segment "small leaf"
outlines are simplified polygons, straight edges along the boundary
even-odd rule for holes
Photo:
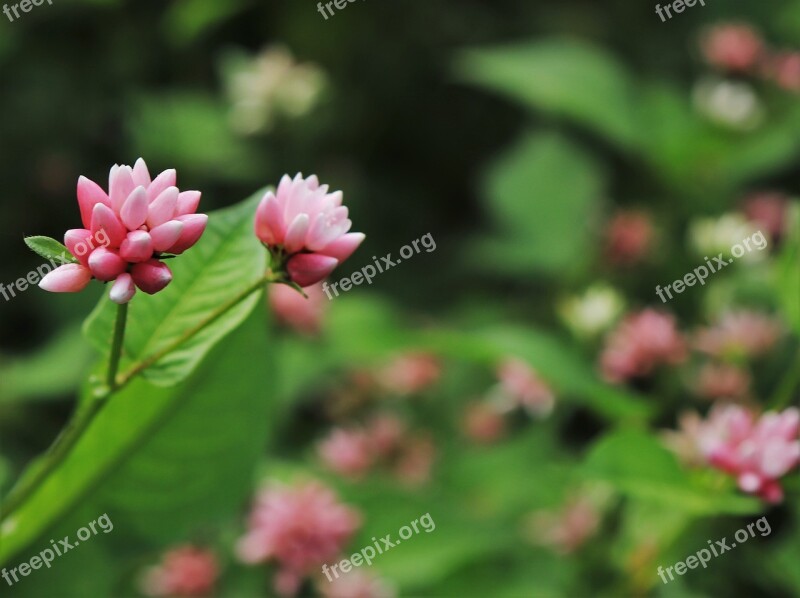
[[[49,261],[53,261],[57,260],[62,264],[73,263],[77,263],[78,261],[63,244],[49,237],[43,236],[31,236],[24,239],[27,246],[41,257]]]

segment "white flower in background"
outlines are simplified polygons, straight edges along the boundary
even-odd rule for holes
[[[721,252],[728,259],[731,255],[731,247],[736,244],[741,244],[743,240],[748,239],[757,231],[757,226],[747,220],[743,215],[736,213],[728,213],[715,218],[702,218],[696,219],[690,223],[688,237],[690,247],[699,256],[706,256],[712,258]],[[753,263],[763,260],[767,253],[756,250],[744,251],[744,254],[735,260]]]
[[[763,120],[764,110],[760,100],[751,86],[747,83],[713,78],[707,78],[697,83],[693,91],[693,100],[696,110],[710,120],[716,123],[733,129],[745,131],[752,130],[759,126]]]
[[[270,130],[278,117],[296,118],[306,114],[316,103],[326,84],[325,74],[318,66],[308,63],[298,63],[287,48],[280,46],[265,48],[253,58],[243,54],[231,55],[224,64],[223,75],[227,94],[231,103],[230,121],[233,128],[241,134],[254,134]]]
[[[558,314],[566,326],[576,335],[582,337],[594,337],[609,329],[622,312],[624,308],[624,301],[621,295],[614,289],[608,285],[598,284],[587,289],[582,295],[569,297],[560,301],[557,307]]]

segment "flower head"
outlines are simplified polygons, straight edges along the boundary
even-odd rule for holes
[[[317,177],[313,175],[305,179],[299,173],[293,180],[285,174],[275,192],[268,191],[257,208],[255,224],[256,236],[265,244],[272,254],[278,270],[284,270],[289,280],[304,288],[323,280],[342,262],[350,256],[366,237],[363,233],[348,233],[352,224],[348,217],[348,209],[342,205],[343,195],[341,191],[330,193],[327,185],[320,185]]]
[[[653,243],[655,236],[654,227],[650,215],[644,212],[630,210],[617,213],[610,221],[605,232],[606,238],[606,244],[605,251],[608,258],[613,264],[630,265],[639,262],[645,258]]]
[[[275,587],[284,595],[291,595],[298,589],[302,578],[316,571],[322,564],[335,560],[348,541],[360,525],[361,517],[356,511],[340,503],[331,490],[317,482],[308,482],[289,487],[276,485],[267,486],[257,496],[250,516],[248,532],[238,541],[237,552],[241,560],[247,563],[261,563],[275,560],[280,568]]]
[[[754,494],[771,503],[780,502],[784,495],[779,479],[800,464],[800,410],[791,407],[780,413],[768,412],[759,417],[740,406],[728,405],[713,408],[698,435],[699,448],[710,465],[736,477],[739,488],[746,493]]]
[[[731,72],[751,72],[759,63],[765,54],[765,45],[758,32],[751,25],[736,23],[726,23],[712,27],[705,32],[701,40],[701,47],[704,58],[709,65],[721,70]]]
[[[137,288],[149,294],[157,293],[172,281],[172,272],[161,260],[164,254],[180,254],[195,244],[206,229],[207,215],[196,213],[201,195],[199,191],[180,192],[176,185],[175,169],[166,170],[152,180],[143,158],[139,158],[133,167],[114,165],[110,172],[108,193],[91,180],[81,176],[76,187],[83,228],[67,230],[64,243],[79,263],[60,266],[43,278],[38,286],[52,292],[76,292],[83,289],[92,278],[107,282],[114,281],[109,295],[113,302],[122,304],[131,300]]]
[[[686,357],[686,344],[682,335],[678,330],[673,316],[651,309],[646,309],[640,312],[629,315],[621,323],[609,336],[600,358],[601,369],[605,378],[613,383],[649,375],[659,364],[677,364]]]
[[[699,330],[695,336],[695,345],[698,350],[713,356],[723,358],[737,359],[758,356],[770,350],[779,339],[781,332],[781,327],[776,320],[765,314],[752,311],[741,310],[724,312],[714,326]]]
[[[551,412],[555,404],[555,396],[552,390],[540,377],[538,373],[525,362],[516,358],[507,358],[497,367],[497,373],[500,383],[500,391],[496,398],[499,406],[505,410],[521,407],[534,416],[546,416]]]
[[[163,556],[161,563],[147,570],[142,579],[142,590],[146,595],[155,597],[194,596],[200,596],[209,595],[213,589],[219,573],[217,558],[211,551],[187,545],[172,549]]]
[[[362,430],[337,428],[332,431],[330,435],[318,445],[319,454],[325,465],[333,471],[345,476],[357,478],[362,476],[373,464],[374,456],[372,449],[370,436]]]
[[[320,580],[318,589],[324,598],[393,598],[397,595],[393,589],[381,579],[371,574],[361,571],[355,570],[338,577],[334,577],[331,581],[325,580]]]
[[[438,359],[432,355],[424,353],[405,353],[395,357],[377,372],[377,378],[380,385],[396,395],[407,395],[421,392],[437,382],[441,375],[441,366]]]

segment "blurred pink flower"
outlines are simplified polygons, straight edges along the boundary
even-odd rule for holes
[[[711,465],[735,477],[741,490],[750,494],[754,494],[771,503],[782,502],[783,492],[779,479],[800,464],[800,410],[791,407],[781,413],[769,412],[757,418],[752,412],[735,405],[721,405],[713,408],[701,429],[699,441],[701,451]]]
[[[632,210],[619,212],[612,217],[605,230],[605,255],[612,264],[629,265],[639,262],[647,255],[653,244],[655,233],[650,215],[644,212]]]
[[[373,464],[375,457],[370,436],[362,430],[337,428],[333,430],[327,438],[320,442],[318,449],[319,455],[326,466],[333,471],[345,476],[357,478],[363,476]]]
[[[754,357],[765,353],[773,347],[781,335],[781,327],[777,320],[765,314],[753,311],[741,310],[725,312],[712,327],[701,329],[695,334],[694,343],[698,350],[716,357],[727,359],[737,359]]]
[[[431,355],[422,353],[408,353],[397,357],[378,371],[376,375],[379,384],[394,394],[405,395],[421,392],[437,382],[441,375],[441,367],[437,358]]]
[[[557,511],[540,511],[533,514],[530,520],[530,531],[534,541],[538,544],[550,547],[560,554],[571,554],[581,547],[597,531],[600,521],[600,516],[594,504],[584,497],[576,497],[571,499]]]
[[[367,432],[370,438],[370,443],[371,449],[379,458],[386,459],[397,453],[400,448],[406,434],[406,427],[405,423],[394,415],[383,414],[374,417],[368,425]]]
[[[725,399],[736,400],[741,399],[748,394],[751,382],[751,377],[747,371],[733,365],[725,364],[708,363],[703,365],[699,373],[695,388],[698,395],[708,399]]]
[[[393,589],[378,577],[364,571],[354,570],[330,581],[322,578],[318,584],[318,588],[323,598],[392,598],[396,595]]]
[[[194,596],[205,596],[211,594],[219,574],[219,569],[216,556],[209,550],[187,545],[172,549],[163,556],[162,561],[159,565],[149,568],[142,577],[141,584],[143,593],[149,596],[159,597]]]
[[[176,173],[174,169],[164,171],[153,180],[143,159],[139,158],[133,167],[114,165],[110,172],[108,193],[90,179],[80,176],[77,187],[77,196],[84,228],[67,230],[64,243],[79,263],[63,265],[44,277],[38,286],[50,292],[75,292],[83,289],[93,277],[103,281],[116,281],[110,292],[111,301],[121,304],[131,301],[137,288],[149,294],[158,293],[172,281],[172,272],[160,259],[163,254],[180,254],[197,242],[205,229],[208,216],[196,213],[201,195],[198,191],[180,192],[176,185]]]
[[[705,458],[700,447],[700,440],[704,433],[704,422],[696,411],[685,411],[678,417],[678,430],[665,430],[661,435],[663,442],[678,458],[684,464],[691,467],[696,467],[706,464]]]
[[[789,201],[786,195],[776,192],[762,192],[753,194],[746,198],[742,209],[747,219],[754,223],[767,232],[772,239],[777,240],[783,236],[787,223],[787,211],[789,207]]]
[[[303,578],[313,573],[325,563],[336,559],[346,544],[361,524],[361,517],[356,511],[338,502],[336,495],[328,488],[317,482],[308,482],[289,487],[281,485],[271,485],[258,492],[249,520],[248,531],[237,543],[236,552],[243,562],[252,564],[276,561],[280,569],[275,581],[276,589],[282,595],[291,595],[297,591]]]
[[[483,401],[476,401],[466,406],[463,416],[462,427],[465,435],[474,442],[485,444],[490,444],[502,437],[506,431],[506,418],[488,403]]]
[[[366,237],[361,233],[348,233],[352,223],[348,217],[348,209],[342,205],[343,195],[341,191],[330,193],[328,185],[321,185],[314,174],[305,180],[299,172],[293,180],[286,174],[281,180],[276,192],[268,191],[257,208],[255,224],[255,234],[269,249],[278,262],[278,268],[285,267],[291,280],[303,288],[321,281],[352,254]]]
[[[764,43],[758,32],[750,24],[740,23],[724,23],[709,28],[702,35],[700,44],[704,59],[711,66],[724,71],[741,73],[751,71],[758,66],[764,55],[765,51]]]
[[[767,75],[773,79],[781,87],[789,91],[796,92],[800,92],[800,52],[793,51],[780,53],[771,57],[768,62],[766,69]]]
[[[419,486],[429,481],[436,456],[436,448],[432,440],[427,437],[416,437],[407,441],[397,459],[394,470],[395,474],[400,481],[410,486]]]
[[[320,284],[315,284],[304,289],[308,297],[304,297],[294,289],[286,285],[280,284],[270,285],[269,292],[269,304],[278,321],[303,334],[312,335],[319,333],[321,328],[326,306],[328,302],[325,297]]]
[[[600,365],[604,377],[610,382],[620,382],[649,375],[659,364],[678,364],[686,358],[686,344],[682,335],[678,330],[673,316],[650,308],[628,315],[608,337],[600,358]]]
[[[548,415],[552,410],[555,404],[555,396],[550,387],[541,379],[536,371],[524,361],[516,358],[506,358],[498,365],[497,374],[500,384],[500,393],[498,397],[499,407],[503,410],[509,410],[519,407],[524,408],[529,414],[539,417]]]

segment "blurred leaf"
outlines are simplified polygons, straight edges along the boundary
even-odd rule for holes
[[[0,404],[20,401],[49,399],[72,394],[79,386],[84,375],[95,357],[95,353],[83,337],[78,326],[63,331],[44,347],[32,355],[8,360],[0,359]]]
[[[249,491],[253,467],[265,439],[269,418],[268,386],[264,384],[265,366],[241,370],[241,355],[246,352],[252,359],[269,358],[262,315],[256,316],[207,356],[194,375],[177,387],[161,388],[138,379],[112,398],[64,462],[23,506],[11,516],[0,532],[0,562],[5,562],[40,536],[85,500],[106,511],[121,530],[163,539],[176,536],[232,513]]]
[[[479,267],[508,271],[543,271],[553,274],[584,272],[592,255],[592,226],[604,188],[605,178],[599,167],[583,152],[557,133],[542,135],[529,135],[493,165],[485,178],[484,187],[489,207],[502,230],[497,240],[491,239],[478,246],[472,257]]]
[[[237,206],[210,214],[208,227],[198,244],[169,263],[174,279],[166,289],[152,296],[139,293],[130,304],[124,347],[124,359],[121,371],[166,347],[181,337],[185,332],[208,318],[215,310],[238,295],[262,276],[266,266],[266,253],[252,231],[255,207],[262,194],[258,193],[250,199]],[[145,378],[158,385],[175,384],[188,376],[212,347],[245,319],[259,300],[257,292],[229,311],[154,365],[142,372]],[[116,312],[116,305],[104,297],[84,325],[85,336],[99,349],[107,355]]]
[[[54,239],[44,236],[29,236],[24,239],[27,246],[41,257],[49,261],[57,261],[61,263],[77,263],[78,260],[74,257],[64,245]]]
[[[532,108],[573,119],[603,135],[624,148],[633,148],[639,144],[640,132],[636,118],[636,103],[633,84],[629,75],[610,54],[603,49],[577,40],[553,39],[491,48],[462,51],[456,61],[456,71],[460,78],[497,91]]]
[[[616,431],[606,436],[594,446],[583,466],[583,471],[587,477],[609,482],[618,490],[640,500],[665,504],[674,509],[698,515],[707,514],[734,514],[741,515],[761,512],[762,508],[760,501],[735,494],[723,494],[703,488],[694,483],[680,466],[674,455],[661,445],[655,437],[638,431]]]
[[[261,170],[258,156],[255,151],[232,132],[228,122],[227,107],[212,96],[185,92],[173,92],[167,95],[146,97],[140,100],[135,115],[131,118],[130,132],[139,155],[148,155],[148,159],[177,165],[182,171],[199,176],[228,180],[248,179]]]
[[[229,0],[222,2],[215,0],[183,0],[171,3],[164,17],[163,26],[167,39],[178,45],[187,45],[209,30],[241,12],[250,4],[249,0]]]

